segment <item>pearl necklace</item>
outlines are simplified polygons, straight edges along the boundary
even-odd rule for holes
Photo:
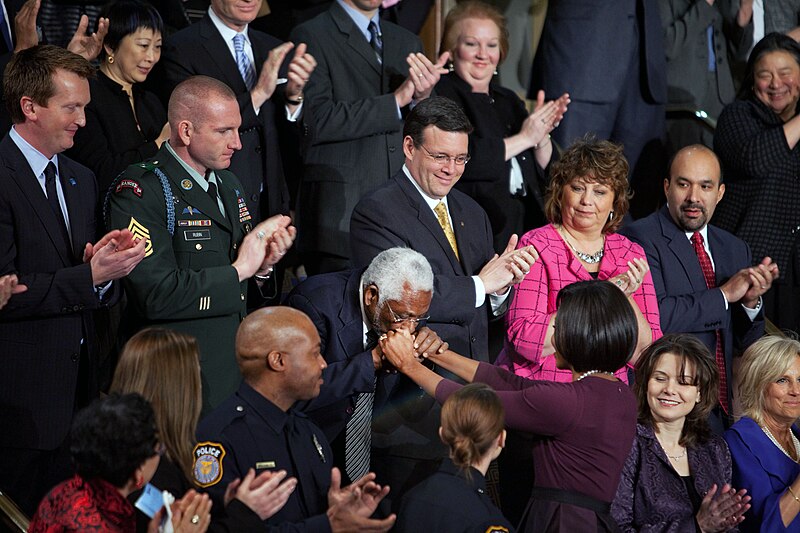
[[[791,460],[796,463],[799,462],[791,456],[787,451],[778,441],[771,432],[766,426],[760,426],[763,431],[770,440]],[[796,455],[800,458],[800,442],[790,429],[790,435],[791,435]]]
[[[559,228],[564,240],[580,260],[588,264],[594,264],[599,263],[602,258],[604,254],[604,246],[593,254],[588,254],[580,251],[575,248],[567,237],[564,231],[560,228]]]
[[[580,381],[587,377],[591,375],[600,373],[605,374],[607,374],[611,376],[615,375],[611,372],[604,371],[598,370],[591,370],[584,373],[578,377],[575,381]]]

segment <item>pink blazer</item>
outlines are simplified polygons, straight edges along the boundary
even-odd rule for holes
[[[589,273],[572,253],[553,225],[549,224],[528,232],[519,240],[518,247],[533,245],[539,253],[539,257],[524,280],[517,286],[506,317],[506,337],[503,350],[496,363],[525,378],[565,382],[572,381],[571,372],[557,369],[553,353],[542,354],[544,340],[551,314],[556,311],[556,298],[560,289],[574,282],[593,279]],[[606,280],[624,272],[628,269],[627,262],[635,258],[646,258],[642,247],[618,234],[606,235],[603,257],[601,261],[597,279]],[[658,305],[651,275],[648,270],[641,286],[632,296],[650,326],[653,340],[661,337]],[[627,366],[616,371],[617,378],[628,383]]]

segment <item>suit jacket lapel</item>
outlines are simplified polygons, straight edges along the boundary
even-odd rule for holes
[[[428,206],[424,199],[407,177],[402,170],[394,176],[401,189],[406,195],[413,208],[417,210],[418,221],[432,234],[447,257],[454,271],[459,274],[463,274],[464,270],[455,255],[434,213]],[[451,218],[455,219],[451,211]]]
[[[348,35],[347,44],[371,66],[376,72],[380,73],[382,69],[382,65],[378,61],[376,57],[375,52],[369,43],[350,17],[339,5],[334,2],[330,9],[331,16],[341,32]]]
[[[685,233],[674,223],[666,205],[659,212],[659,220],[662,230],[662,234],[669,243],[669,248],[676,256],[680,265],[684,270],[694,292],[707,290],[706,284],[698,258],[691,243],[686,237]]]
[[[471,241],[466,236],[479,234],[472,229],[479,221],[466,218],[464,210],[457,197],[452,194],[448,196],[448,207],[458,248],[460,261],[459,268],[463,268],[464,273],[475,272],[478,265],[473,264],[472,248],[470,246]],[[436,219],[436,225],[440,228],[440,232],[444,235],[442,231]],[[449,243],[445,236],[445,241],[450,249]],[[455,257],[452,253],[451,262]]]
[[[337,331],[337,336],[345,354],[349,356],[355,355],[363,352],[364,340],[363,322],[361,314],[361,308],[358,296],[360,279],[365,269],[359,269],[351,273],[347,281],[344,296],[350,305],[343,305],[339,313],[339,319],[341,323],[341,328]]]
[[[208,58],[215,63],[224,76],[223,81],[229,85],[236,95],[247,91],[244,81],[227,44],[222,37],[207,14],[198,24],[201,24],[200,32],[202,37],[203,45]],[[260,69],[256,66],[256,72],[258,73]],[[259,64],[258,59],[255,64]]]
[[[71,244],[64,241],[64,237],[60,228],[60,223],[51,209],[46,196],[23,154],[7,134],[0,145],[0,152],[8,155],[3,157],[5,166],[10,170],[9,175],[23,192],[25,197],[42,223],[65,266],[71,266],[73,262],[73,254]]]

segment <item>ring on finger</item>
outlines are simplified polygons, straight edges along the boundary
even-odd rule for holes
[[[200,517],[198,514],[194,514],[191,519],[191,523],[197,525],[200,521]]]

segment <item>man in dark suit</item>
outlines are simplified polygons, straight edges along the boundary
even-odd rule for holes
[[[297,286],[288,297],[285,303],[306,313],[313,320],[321,339],[321,351],[328,365],[323,373],[324,383],[319,397],[304,407],[304,411],[322,428],[333,447],[335,463],[350,480],[358,479],[369,470],[370,431],[359,433],[356,419],[362,414],[358,411],[362,394],[372,395],[372,403],[366,407],[365,417],[371,421],[373,412],[383,412],[382,417],[388,417],[384,409],[393,410],[393,405],[386,405],[387,397],[398,378],[397,374],[387,373],[380,347],[376,342],[379,336],[391,330],[407,329],[414,335],[419,355],[448,348],[424,323],[433,292],[433,273],[425,257],[411,249],[397,247],[382,252],[373,259],[368,268],[313,276]],[[362,450],[362,462],[354,458],[355,450]],[[356,442],[360,434],[364,438]]]
[[[488,317],[490,313],[500,314],[511,287],[522,280],[537,256],[532,246],[515,250],[517,236],[513,235],[501,257],[494,254],[491,229],[487,216],[476,202],[453,188],[468,160],[468,137],[471,127],[462,109],[449,98],[432,97],[418,104],[409,114],[404,127],[403,150],[406,158],[404,167],[386,184],[363,198],[354,209],[351,225],[352,258],[358,267],[366,265],[381,251],[396,246],[410,247],[426,257],[434,273],[434,293],[430,307],[428,325],[460,354],[481,361],[488,361]],[[398,391],[392,393],[400,416],[393,420],[386,420],[382,442],[373,442],[373,467],[393,489],[393,504],[396,498],[436,467],[435,462],[443,456],[438,444],[438,411],[432,398],[407,385],[408,380],[397,381]],[[404,399],[416,399],[405,404]]]
[[[448,57],[445,53],[434,66],[421,52],[421,43],[415,35],[379,17],[380,0],[336,0],[326,12],[297,27],[293,33],[293,40],[305,42],[319,64],[305,91],[312,123],[311,143],[304,157],[305,168],[298,195],[297,214],[299,237],[298,246],[309,274],[350,268],[349,225],[352,209],[364,195],[384,183],[400,170],[403,162],[402,147],[402,117],[413,100],[418,102],[428,97],[443,71],[442,66]]]
[[[710,420],[715,431],[723,431],[730,423],[732,392],[732,358],[764,334],[764,319],[761,298],[778,274],[778,266],[767,256],[757,267],[751,267],[751,252],[746,243],[733,235],[708,223],[725,190],[717,157],[711,150],[701,145],[693,145],[680,150],[674,158],[664,188],[668,204],[657,212],[625,228],[620,232],[644,247],[659,303],[662,332],[667,333],[694,333],[716,356],[721,375],[720,403]]]
[[[249,28],[249,23],[255,19],[261,6],[261,0],[212,0],[207,14],[202,20],[168,37],[165,41],[159,71],[153,79],[160,79],[159,91],[165,100],[177,84],[192,75],[206,75],[226,83],[236,95],[242,120],[239,131],[243,148],[233,156],[230,169],[242,182],[247,203],[256,222],[279,213],[288,213],[289,199],[282,163],[280,136],[289,135],[292,128],[287,122],[287,116],[296,121],[302,109],[303,89],[315,65],[313,57],[306,53],[304,44],[297,47],[287,73],[279,74],[280,65],[293,46],[289,43],[283,43],[271,36]],[[278,75],[284,75],[285,85],[279,85]]]
[[[658,183],[636,163],[654,164],[652,154],[657,153],[663,157],[663,143],[665,134],[666,68],[663,33],[660,21],[658,0],[551,0],[548,4],[546,17],[533,66],[532,79],[528,94],[534,100],[539,89],[552,96],[569,93],[571,101],[569,110],[552,136],[564,148],[588,132],[594,132],[598,137],[623,144],[626,157],[630,164],[632,184],[637,193],[635,203],[640,204],[644,201],[643,214],[649,214],[660,197]]]
[[[96,238],[94,208],[98,188],[91,171],[58,154],[72,145],[75,131],[85,123],[84,108],[90,98],[87,78],[93,74],[93,67],[84,59],[63,49],[50,46],[36,46],[17,53],[6,68],[4,91],[14,126],[0,143],[0,275],[15,273],[28,290],[14,296],[0,312],[0,342],[4,371],[0,380],[0,455],[0,490],[11,495],[28,514],[32,513],[41,497],[56,483],[71,473],[62,447],[74,412],[97,394],[95,370],[97,365],[92,311],[110,304],[118,290],[114,281],[129,274],[145,255],[145,241],[135,242],[129,231],[112,231],[92,246]]]

